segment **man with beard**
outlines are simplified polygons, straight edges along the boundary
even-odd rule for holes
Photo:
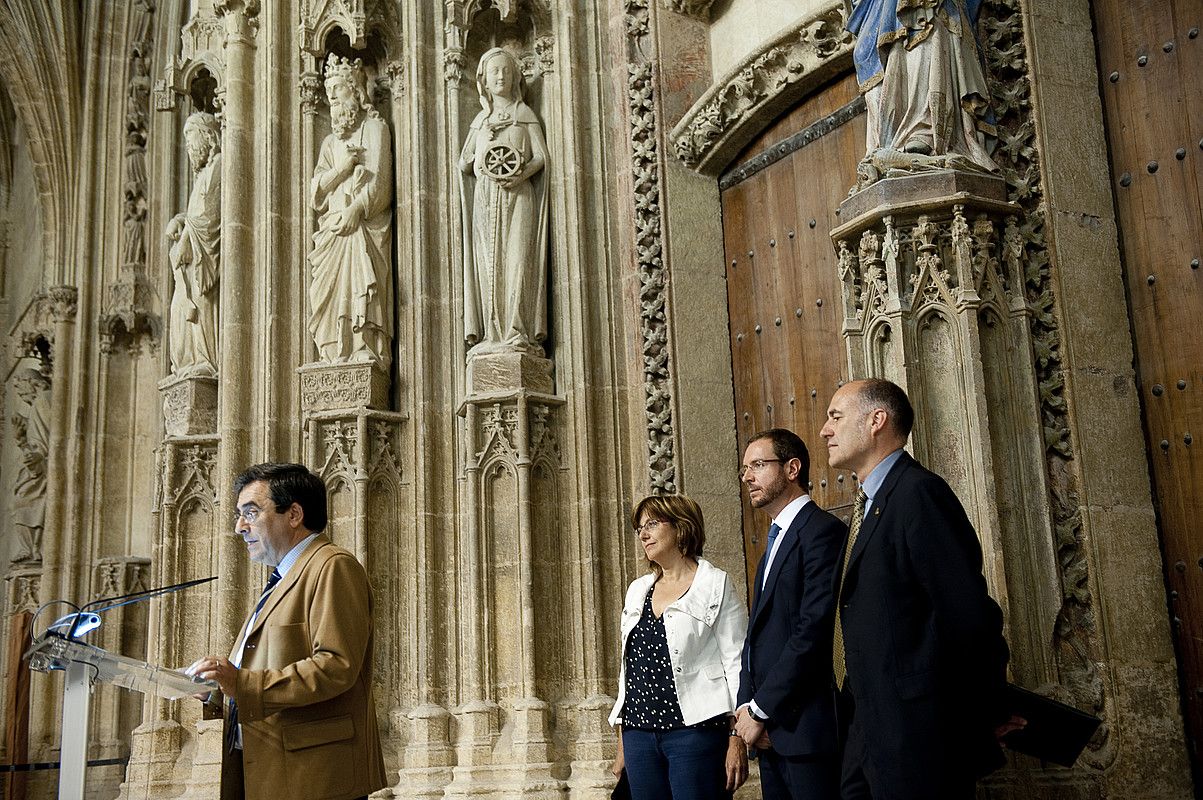
[[[838,795],[837,735],[830,658],[834,606],[832,583],[846,527],[835,517],[817,506],[808,495],[809,453],[799,437],[787,429],[772,429],[756,434],[746,448],[740,472],[752,506],[771,516],[766,552],[756,572],[755,593],[742,660],[736,730],[746,743],[759,751],[763,795],[766,800],[834,800]]]
[[[390,362],[390,334],[392,326],[391,269],[391,216],[393,180],[389,128],[370,103],[362,61],[331,56],[327,62],[325,88],[331,111],[332,133],[324,139],[310,187],[310,204],[319,217],[309,261],[312,269],[309,328],[322,362],[374,362],[386,371]]]
[[[170,310],[169,342],[172,371],[178,375],[216,376],[220,248],[221,182],[220,126],[213,114],[197,112],[190,115],[185,123],[184,134],[187,153],[195,178],[186,210],[173,218],[167,228],[168,254],[174,280],[174,287]]]

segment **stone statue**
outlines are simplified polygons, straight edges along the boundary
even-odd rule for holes
[[[949,168],[983,172],[999,171],[987,148],[987,137],[994,137],[984,65],[975,31],[982,0],[847,0],[847,29],[856,35],[854,58],[859,85],[867,104],[867,153],[857,173],[861,188],[893,171],[906,172]]]
[[[50,382],[39,370],[25,367],[15,380],[15,393],[29,407],[25,415],[15,414],[11,419],[15,441],[20,452],[20,463],[14,487],[13,515],[18,537],[18,549],[12,558],[12,562],[31,562],[40,560],[45,510],[46,483],[50,426]]]
[[[174,280],[174,289],[171,303],[169,340],[172,371],[178,375],[216,376],[218,360],[218,313],[220,261],[221,175],[221,131],[213,114],[197,111],[188,117],[184,127],[184,136],[188,157],[195,177],[186,210],[173,218],[166,228],[168,254]]]
[[[460,194],[463,212],[465,340],[474,352],[520,351],[543,356],[542,344],[547,335],[547,196],[542,178],[547,156],[542,128],[532,109],[524,101],[524,79],[517,59],[503,48],[493,48],[482,55],[475,75],[483,109],[471,124],[458,164],[466,177]],[[472,175],[476,180],[468,201]]]
[[[331,55],[326,66],[325,88],[331,111],[332,132],[323,142],[310,187],[310,204],[319,216],[309,260],[311,269],[309,329],[323,363],[374,362],[386,371],[389,367],[392,324],[391,245],[393,181],[390,129],[372,107],[362,62]]]

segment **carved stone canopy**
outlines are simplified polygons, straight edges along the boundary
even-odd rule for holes
[[[753,53],[712,86],[686,113],[669,134],[677,159],[704,174],[718,174],[769,121],[819,87],[847,69],[851,63],[853,39],[844,29],[844,6],[842,2],[827,2],[818,12],[806,17]],[[682,0],[673,0],[676,5],[699,5]]]

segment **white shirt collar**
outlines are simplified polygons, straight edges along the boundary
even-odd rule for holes
[[[811,501],[809,494],[805,494],[796,498],[784,507],[773,520],[783,532],[787,531],[795,518],[805,505]]]

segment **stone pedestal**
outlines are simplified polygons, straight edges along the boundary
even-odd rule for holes
[[[304,365],[297,370],[300,377],[302,410],[305,414],[320,412],[365,408],[385,410],[389,408],[389,393],[390,383],[388,374],[371,362],[337,364],[313,363]]]
[[[400,771],[399,781],[394,789],[394,794],[399,797],[416,798],[443,798],[444,788],[452,781],[452,767],[455,762],[455,752],[450,743],[452,715],[444,707],[434,704],[425,704],[416,707],[406,714],[394,713],[394,729],[408,728],[404,750],[405,768]]]
[[[541,356],[515,351],[480,353],[473,351],[467,359],[467,382],[470,395],[523,388],[538,393],[551,394],[554,388],[552,375],[554,362]]]
[[[840,207],[843,224],[832,232],[842,284],[845,336],[851,378],[886,377],[907,389],[917,413],[911,445],[917,458],[946,478],[964,504],[982,541],[985,575],[993,593],[1005,610],[1014,677],[1025,686],[1042,686],[1056,681],[1055,656],[1048,643],[1061,599],[1048,495],[1032,487],[1046,487],[1044,442],[1031,331],[1033,312],[1028,296],[1026,258],[1019,229],[1020,208],[1003,200],[1003,180],[982,174],[942,171],[886,179],[850,197]]]
[[[157,384],[163,399],[163,411],[167,436],[184,436],[214,434],[217,429],[217,413],[218,399],[217,378],[204,376],[179,376],[173,375]]]
[[[178,794],[175,772],[176,764],[184,737],[182,726],[174,720],[153,719],[135,728],[132,735],[130,760],[127,769],[125,781],[120,788],[117,800],[147,800]]]

